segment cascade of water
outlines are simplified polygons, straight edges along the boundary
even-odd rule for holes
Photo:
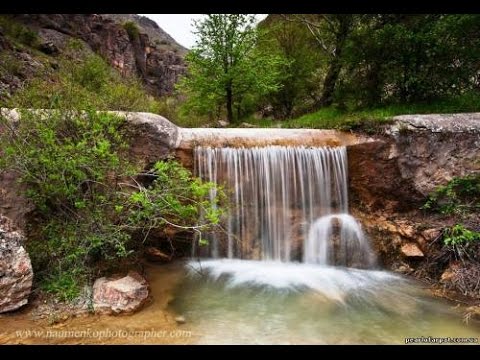
[[[365,236],[360,225],[353,216],[345,213],[343,214],[335,214],[324,216],[318,219],[311,225],[310,230],[304,244],[304,262],[325,265],[332,264],[351,267],[363,267],[368,268],[375,265],[375,257],[370,247],[368,240]]]
[[[332,250],[339,247],[340,250],[335,252],[337,260],[341,265],[356,264],[351,258],[350,251],[368,251],[368,244],[361,233],[361,229],[353,218],[348,216],[347,155],[345,147],[327,147],[319,148],[268,146],[249,148],[224,148],[196,147],[195,152],[195,172],[201,178],[224,185],[229,193],[232,205],[225,222],[227,236],[218,233],[204,234],[209,241],[208,256],[215,258],[221,257],[287,261],[303,259],[306,263],[332,264]],[[337,219],[340,227],[340,242],[335,248],[327,243],[334,233],[333,219]],[[349,238],[359,246],[347,244]],[[211,190],[211,197],[215,197],[215,190]],[[322,220],[315,220],[325,216],[331,216]],[[332,216],[336,213],[345,215]]]

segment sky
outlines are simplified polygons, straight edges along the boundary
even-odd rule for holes
[[[202,18],[203,14],[139,14],[147,17],[153,20],[179,43],[187,48],[191,48],[195,43],[195,36],[192,32],[194,29],[193,20],[197,20]],[[257,18],[259,21],[266,17],[267,14],[257,14]]]

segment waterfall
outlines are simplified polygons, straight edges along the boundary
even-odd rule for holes
[[[359,225],[354,218],[348,215],[347,156],[346,147],[323,147],[317,148],[274,146],[248,148],[226,148],[196,147],[194,155],[195,174],[203,179],[223,185],[231,201],[231,205],[224,223],[225,233],[215,232],[203,235],[209,242],[208,249],[194,248],[195,256],[199,254],[215,258],[223,257],[245,259],[270,260],[289,262],[295,260],[325,265],[334,264],[359,267],[371,264],[371,252]],[[210,196],[215,197],[215,190],[212,190]]]

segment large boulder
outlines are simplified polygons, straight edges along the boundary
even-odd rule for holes
[[[9,219],[0,214],[0,313],[15,310],[27,304],[31,290],[33,277],[33,272],[30,259],[26,251],[22,245],[24,241],[24,236],[19,232],[14,230]]]
[[[129,272],[127,276],[121,277],[120,276],[109,278],[103,277],[96,280],[93,287],[93,305],[95,312],[105,314],[111,314],[132,313],[138,310],[147,302],[149,295],[149,289],[147,281],[140,275],[135,272]]]

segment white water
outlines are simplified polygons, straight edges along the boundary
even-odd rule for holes
[[[195,152],[195,168],[197,175],[206,180],[224,185],[230,195],[232,206],[225,221],[226,236],[216,233],[203,235],[209,240],[210,246],[207,256],[215,258],[234,258],[272,260],[287,262],[303,259],[304,262],[325,265],[332,264],[355,267],[371,267],[376,262],[359,224],[348,213],[347,156],[345,147],[323,148],[269,146],[251,148],[224,148],[196,147]],[[216,196],[215,190],[211,190],[211,198]]]
[[[361,267],[370,268],[374,266],[376,261],[368,240],[364,234],[360,225],[353,216],[346,214],[335,214],[322,217],[315,221],[310,228],[309,233],[304,244],[304,262],[309,263],[315,263],[323,265],[332,264],[351,267]],[[338,241],[332,241],[336,237]]]
[[[400,276],[385,271],[356,269],[313,264],[231,259],[215,259],[211,260],[191,261],[189,274],[178,288],[172,306],[174,311],[186,317],[188,329],[199,335],[198,342],[202,344],[405,344],[405,337],[479,337],[479,329],[465,324],[446,304],[431,298],[422,288]]]
[[[343,303],[348,296],[359,296],[360,292],[370,292],[376,289],[386,291],[389,286],[396,285],[405,285],[406,281],[400,277],[390,273],[382,271],[365,270],[297,263],[287,263],[276,261],[261,261],[230,259],[220,259],[218,260],[206,260],[199,262],[192,261],[188,264],[192,270],[191,274],[200,273],[207,274],[210,279],[217,281],[224,280],[226,288],[258,287],[299,292],[312,291],[331,301]]]
[[[179,289],[173,305],[176,311],[185,316],[192,329],[199,334],[201,343],[224,344],[273,344],[404,343],[405,337],[434,336],[477,336],[478,332],[465,326],[445,305],[430,298],[420,287],[400,276],[385,271],[373,270],[376,260],[360,224],[348,213],[347,156],[345,148],[268,147],[247,149],[196,147],[195,152],[195,167],[197,175],[207,180],[223,185],[230,197],[232,205],[225,220],[225,233],[203,234],[210,242],[208,249],[194,248],[194,254],[208,258],[189,262],[189,274]]]

